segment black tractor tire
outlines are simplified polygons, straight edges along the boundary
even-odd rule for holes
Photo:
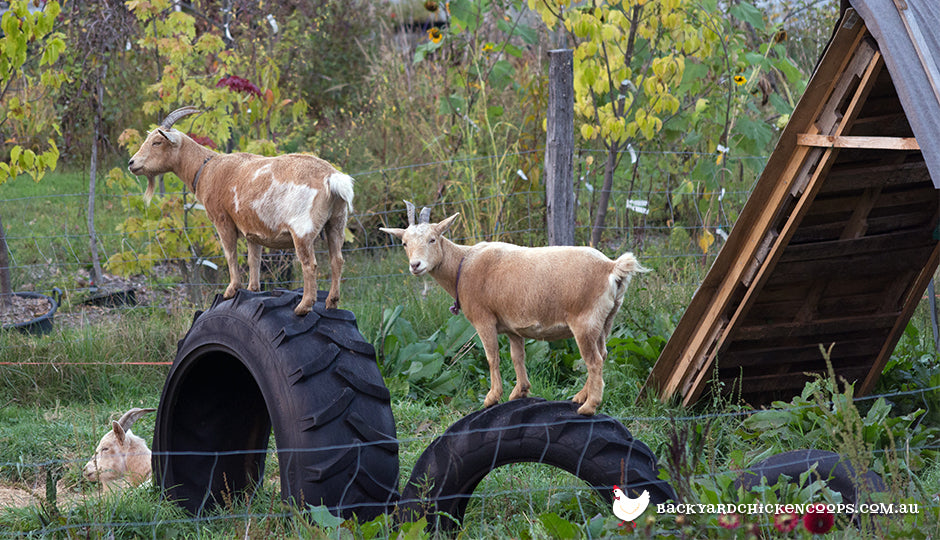
[[[261,483],[272,425],[276,442],[282,500],[302,507],[325,505],[335,515],[370,520],[396,503],[399,465],[398,446],[389,393],[379,372],[373,346],[360,335],[352,312],[324,307],[325,292],[320,292],[312,312],[299,318],[293,312],[303,293],[282,290],[260,293],[239,290],[231,300],[217,296],[208,311],[197,312],[190,330],[179,343],[176,359],[171,367],[160,400],[154,434],[153,469],[155,480],[167,497],[197,515],[234,497],[240,491],[251,493]]]
[[[671,486],[658,478],[659,470],[656,458],[646,444],[634,438],[619,421],[605,415],[585,416],[576,413],[579,404],[569,401],[548,401],[538,398],[523,398],[496,405],[469,415],[458,421],[432,443],[418,459],[407,485],[403,488],[398,510],[400,519],[410,521],[427,515],[430,529],[451,531],[459,527],[475,487],[490,471],[507,464],[525,462],[548,464],[565,470],[591,485],[606,501],[612,502],[612,486],[618,485],[634,498],[645,490],[649,490],[651,504],[677,498]]]
[[[845,504],[857,504],[861,493],[881,492],[886,491],[886,486],[881,476],[871,470],[859,476],[848,460],[836,452],[811,449],[802,449],[783,452],[771,456],[756,463],[740,474],[735,482],[735,490],[742,486],[746,492],[761,484],[761,480],[765,478],[768,485],[773,486],[779,481],[780,475],[786,475],[791,483],[799,483],[801,475],[816,465],[815,471],[805,482],[811,483],[819,479],[824,480],[829,488],[840,493]]]

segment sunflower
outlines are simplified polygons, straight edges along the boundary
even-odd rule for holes
[[[733,77],[735,82],[738,86],[744,85],[747,81],[746,77],[742,75],[737,75]]]
[[[429,39],[434,43],[439,43],[443,39],[443,35],[439,28],[433,27],[427,31]]]

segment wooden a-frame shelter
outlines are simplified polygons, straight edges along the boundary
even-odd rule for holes
[[[707,391],[729,392],[754,406],[798,394],[812,373],[826,373],[827,367],[819,345],[831,350],[829,356],[836,375],[856,384],[856,394],[871,392],[936,269],[940,258],[940,64],[940,3],[934,0],[843,0],[842,16],[827,48],[727,240],[659,358],[642,391],[691,405]]]

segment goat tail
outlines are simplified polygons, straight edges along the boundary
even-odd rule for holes
[[[652,270],[641,265],[631,252],[627,252],[620,256],[615,262],[613,274],[619,278],[624,278],[630,276],[635,273],[644,273],[649,272]]]
[[[350,214],[353,210],[354,188],[354,180],[351,176],[337,172],[329,176],[326,181],[330,194],[334,196],[338,197],[347,203],[347,208]]]
[[[650,272],[651,269],[642,266],[632,253],[627,252],[614,261],[614,267],[610,277],[611,285],[617,296],[622,295],[625,291],[631,280],[633,274]]]

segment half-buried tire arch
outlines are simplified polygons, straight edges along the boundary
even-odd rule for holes
[[[338,515],[370,520],[396,502],[399,465],[398,446],[389,393],[378,369],[373,348],[358,331],[354,315],[350,311],[324,309],[322,293],[310,314],[300,319],[292,312],[302,295],[296,291],[250,292],[241,290],[230,300],[216,299],[207,311],[197,314],[187,335],[182,339],[162,393],[154,432],[153,467],[155,480],[167,496],[197,515],[224,501],[225,494],[255,489],[262,478],[269,437],[273,428],[277,448],[282,499],[301,505],[325,505]]]
[[[656,457],[647,445],[633,437],[619,421],[604,415],[585,416],[577,414],[578,404],[570,401],[548,401],[538,398],[523,398],[503,403],[471,414],[458,421],[431,443],[415,464],[408,484],[403,487],[399,510],[400,518],[406,520],[427,514],[431,529],[453,530],[458,528],[476,486],[490,471],[507,464],[526,462],[547,464],[567,471],[589,484],[608,502],[612,501],[612,485],[619,485],[633,498],[645,490],[649,491],[651,504],[677,498],[671,486],[658,478],[659,470]]]

